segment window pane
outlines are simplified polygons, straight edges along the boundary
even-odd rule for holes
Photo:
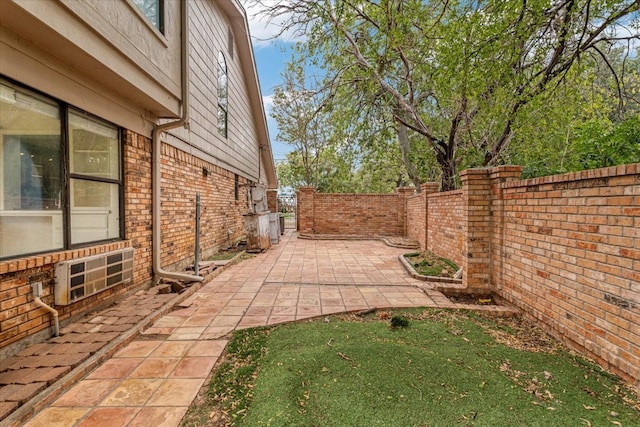
[[[118,238],[120,234],[119,219],[119,188],[117,184],[78,179],[71,179],[71,243],[74,244]]]
[[[69,117],[69,135],[71,158],[71,173],[80,174],[97,177],[115,179],[120,179],[120,158],[118,134],[117,128],[97,120],[71,111]]]
[[[62,183],[61,166],[62,158],[59,107],[55,104],[0,80],[0,171],[0,258],[61,248],[64,247],[62,225]]]
[[[228,105],[228,76],[225,55],[221,52],[218,53],[218,85],[217,89],[218,101],[218,112],[217,116],[219,133],[227,138]]]
[[[150,20],[155,27],[162,32],[163,31],[162,24],[162,0],[133,0],[134,4],[140,9],[145,17]]]
[[[219,107],[218,112],[218,129],[219,133],[225,137],[227,137],[227,115],[226,111]]]

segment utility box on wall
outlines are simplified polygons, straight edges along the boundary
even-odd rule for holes
[[[270,229],[269,219],[270,217],[268,212],[264,212],[262,213],[244,214],[245,221],[245,225],[247,236],[247,252],[260,252],[267,249],[271,246]]]
[[[268,210],[267,196],[266,187],[262,184],[253,184],[253,183],[249,185],[249,207],[250,213],[254,213],[267,212]]]
[[[248,198],[249,212],[244,215],[245,221],[245,226],[247,237],[247,252],[259,252],[267,249],[271,246],[270,227],[270,218],[267,204],[266,187],[261,184],[252,184],[249,185]]]
[[[279,213],[269,213],[270,231],[270,239],[272,245],[280,243],[280,237],[281,233],[280,228]]]

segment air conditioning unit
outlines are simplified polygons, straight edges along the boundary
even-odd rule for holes
[[[133,247],[93,256],[61,262],[56,265],[54,299],[56,305],[68,305],[119,284],[132,282],[133,276]]]

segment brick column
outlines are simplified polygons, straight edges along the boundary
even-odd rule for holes
[[[298,188],[297,195],[296,217],[297,225],[297,230],[301,233],[314,233],[314,214],[315,216],[314,208],[315,188],[311,186],[303,186]]]
[[[490,290],[490,261],[491,237],[490,233],[491,221],[491,181],[489,175],[489,169],[468,169],[460,173],[463,193],[463,252],[462,256],[463,284],[469,291],[481,292]]]
[[[499,290],[502,289],[503,281],[504,239],[504,213],[503,190],[501,184],[506,182],[520,179],[522,168],[521,166],[501,166],[489,169],[489,176],[491,183],[491,250],[490,281],[495,289]]]
[[[398,187],[395,191],[398,196],[397,223],[397,234],[400,236],[407,236],[407,198],[415,193],[415,187]]]
[[[277,190],[267,190],[267,200],[268,208],[270,212],[275,213],[279,212],[279,209],[277,195]]]

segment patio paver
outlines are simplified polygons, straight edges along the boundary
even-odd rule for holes
[[[411,277],[397,259],[406,249],[392,248],[379,241],[297,239],[295,233],[289,231],[280,243],[269,250],[227,268],[191,295],[182,300],[173,312],[168,310],[135,339],[127,344],[49,405],[26,424],[30,427],[64,421],[64,425],[96,425],[115,420],[122,426],[150,425],[177,426],[226,346],[229,333],[236,329],[277,324],[335,313],[373,308],[395,308],[421,306],[454,308],[461,306],[451,302],[430,284]],[[68,352],[91,343],[89,338],[96,334],[101,341],[118,332],[113,328],[93,333],[84,325],[69,325],[66,330],[77,330],[82,339],[67,348]],[[118,326],[120,317],[130,317],[131,312],[115,312],[111,310],[92,320],[91,326],[98,331],[106,324]],[[37,348],[23,350],[23,355],[36,358],[44,351],[52,352],[51,344],[36,344]],[[69,345],[70,341],[62,336],[57,345]],[[23,361],[25,370],[34,367]]]

